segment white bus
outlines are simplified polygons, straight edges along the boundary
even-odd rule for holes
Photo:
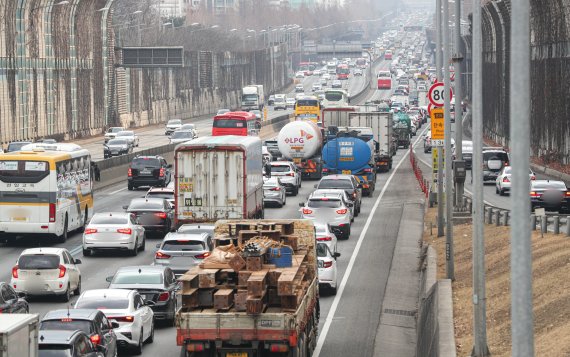
[[[325,90],[322,105],[325,108],[346,107],[349,103],[348,92],[343,89],[334,89],[330,88]]]
[[[74,144],[46,144],[37,143],[24,146],[22,151],[0,154],[0,238],[7,241],[15,239],[18,235],[37,234],[55,236],[58,242],[65,242],[70,231],[82,229],[93,215],[93,186],[90,152]]]

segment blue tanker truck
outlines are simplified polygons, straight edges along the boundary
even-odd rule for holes
[[[358,132],[354,131],[348,132],[339,132],[335,138],[328,137],[327,142],[322,149],[323,175],[342,174],[354,175],[362,186],[363,195],[371,196],[375,188],[376,174],[374,166],[374,140],[364,141],[357,137]]]

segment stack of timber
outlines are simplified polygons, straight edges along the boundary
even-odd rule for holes
[[[312,222],[299,220],[291,221],[281,220],[273,221],[263,220],[259,221],[250,220],[246,221],[218,221],[213,239],[230,245],[218,246],[218,253],[213,252],[214,259],[206,259],[203,264],[194,267],[178,279],[182,282],[182,311],[187,312],[193,311],[242,312],[253,315],[263,313],[268,307],[280,309],[285,312],[295,311],[317,273],[316,265],[314,230]]]

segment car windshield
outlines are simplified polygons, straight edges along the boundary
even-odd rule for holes
[[[134,136],[134,132],[130,131],[124,131],[117,133],[116,137],[125,137]]]
[[[185,138],[192,138],[192,133],[188,131],[177,131],[176,133],[175,131],[171,137],[172,139]]]
[[[318,243],[316,249],[317,247],[317,257],[327,257],[328,255],[328,250],[326,244],[322,243]]]
[[[158,168],[161,166],[160,161],[159,159],[155,158],[136,158],[132,161],[131,168],[135,169],[154,168]]]
[[[111,139],[113,140],[109,140],[108,145],[126,145],[127,143],[127,141],[123,139]]]
[[[308,202],[308,207],[313,208],[340,208],[341,206],[341,201],[338,199],[318,198],[320,199],[310,199]]]
[[[205,250],[205,243],[201,241],[193,240],[187,240],[181,239],[179,240],[169,240],[165,241],[161,249],[167,251],[201,251]]]
[[[547,189],[566,190],[567,189],[565,184],[563,182],[551,181],[537,181],[539,182],[534,182],[532,186],[532,189],[539,189],[539,190],[543,189]]]
[[[157,211],[161,211],[164,207],[162,201],[148,200],[138,200],[136,201],[131,203],[128,208],[128,211],[144,210],[151,211],[155,210]]]
[[[122,297],[114,297],[108,298],[96,296],[87,296],[79,299],[74,307],[77,309],[101,309],[99,310],[108,309],[127,309],[129,306],[129,299]]]
[[[353,188],[352,184],[350,180],[342,179],[327,179],[325,180],[321,180],[321,181],[318,186],[318,189],[329,189],[327,188],[336,189],[351,189]]]
[[[272,165],[271,168],[271,172],[287,172],[291,171],[291,170],[290,166],[286,165]]]
[[[128,224],[129,222],[128,218],[122,215],[121,216],[103,215],[99,215],[95,214],[92,218],[89,224],[106,224],[117,225]]]
[[[180,125],[182,124],[181,120],[175,119],[177,120],[169,120],[167,125]]]
[[[60,262],[60,256],[53,254],[35,254],[31,255],[23,255],[19,257],[18,264],[18,269],[58,269]]]
[[[72,357],[71,349],[71,345],[55,344],[39,344],[38,357]]]
[[[87,320],[81,320],[65,317],[67,318],[63,318],[55,320],[43,320],[40,325],[40,330],[60,330],[71,331],[80,330],[88,334],[92,334],[92,323]]]
[[[163,284],[163,277],[161,272],[148,272],[127,271],[123,272],[119,272],[113,277],[112,284]]]

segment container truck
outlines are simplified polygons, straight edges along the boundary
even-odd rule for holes
[[[176,314],[176,342],[181,348],[180,356],[194,355],[223,357],[310,356],[316,347],[319,321],[319,300],[315,229],[311,220],[251,220],[243,221],[221,220],[216,223],[214,230],[214,250],[211,256],[179,278],[182,285],[181,294],[181,307]],[[246,252],[237,250],[236,246],[241,244],[250,248]],[[218,253],[224,251],[223,258],[214,260]]]
[[[345,174],[354,175],[362,188],[362,194],[370,197],[375,189],[376,174],[374,158],[374,140],[365,141],[358,137],[358,130],[352,130],[347,132],[339,132],[337,137],[333,139],[328,139],[322,150],[323,170],[323,175],[338,174]]]
[[[245,111],[256,109],[262,111],[265,104],[264,99],[265,101],[263,85],[250,85],[242,88],[242,92],[241,109]]]
[[[38,356],[39,315],[35,314],[0,314],[0,357],[10,357],[14,356],[23,357],[34,357]]]
[[[277,139],[279,151],[284,159],[292,160],[301,171],[303,178],[321,179],[322,175],[322,169],[321,150],[323,143],[323,139],[321,129],[314,123],[310,121],[295,121],[287,124],[280,130]]]
[[[263,218],[263,182],[262,171],[263,161],[261,140],[256,137],[227,135],[213,137],[209,136],[197,138],[191,141],[179,144],[175,149],[175,218],[176,228],[185,223],[208,222],[214,222],[219,219],[236,219]]]
[[[372,129],[373,136],[375,143],[375,152],[374,159],[376,172],[386,172],[392,169],[392,157],[395,153],[392,143],[393,131],[393,113],[389,112],[354,112],[349,114],[349,121],[352,127],[366,127]]]

